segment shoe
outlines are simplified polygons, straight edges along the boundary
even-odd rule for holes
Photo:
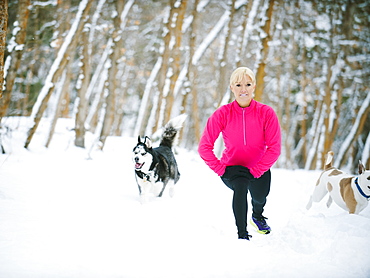
[[[250,222],[257,230],[258,233],[265,234],[269,234],[271,232],[271,228],[268,225],[265,220],[267,219],[269,219],[263,216],[261,217],[256,217],[258,218],[252,217],[252,218]]]
[[[249,241],[252,236],[247,233],[244,235],[240,235],[239,234],[238,239],[245,239]]]

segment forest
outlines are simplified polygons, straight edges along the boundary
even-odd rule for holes
[[[71,118],[74,123],[74,145],[86,149],[85,136],[91,132],[96,138],[95,143],[103,150],[107,136],[151,136],[172,117],[186,112],[188,117],[181,134],[180,146],[195,151],[203,129],[208,118],[217,108],[233,99],[229,89],[229,76],[236,67],[247,66],[256,73],[257,85],[254,98],[273,107],[278,115],[283,134],[282,154],[276,165],[281,168],[298,169],[321,169],[328,150],[334,150],[336,166],[349,168],[354,173],[359,159],[370,169],[370,2],[366,0],[37,0],[0,0],[0,82],[3,86],[0,101],[0,153],[6,154],[8,150],[2,139],[12,133],[6,121],[14,116],[29,121],[24,148],[29,147],[42,119],[47,120],[49,132],[45,136],[45,148],[50,145],[58,118]]]

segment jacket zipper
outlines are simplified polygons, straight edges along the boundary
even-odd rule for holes
[[[245,117],[245,110],[243,107],[242,112],[243,110],[242,116],[243,114],[243,133],[244,145],[246,145],[246,132]]]

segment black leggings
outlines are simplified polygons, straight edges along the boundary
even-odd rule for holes
[[[231,189],[234,191],[233,198],[232,206],[239,235],[246,235],[247,217],[248,207],[247,196],[248,190],[251,195],[251,203],[253,208],[252,215],[254,217],[261,217],[266,203],[266,198],[270,191],[271,177],[271,173],[269,169],[260,178],[256,178],[251,180],[246,177],[239,176],[234,178],[229,179],[221,178],[224,183]]]

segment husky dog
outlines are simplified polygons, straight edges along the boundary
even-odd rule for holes
[[[133,151],[133,159],[135,170],[135,177],[137,182],[142,203],[147,202],[148,194],[152,193],[157,196],[161,197],[168,183],[169,185],[169,194],[172,198],[174,194],[174,185],[178,182],[180,175],[176,161],[172,150],[179,131],[187,116],[183,114],[175,118],[174,118],[167,123],[161,132],[161,138],[159,147],[153,148],[151,139],[146,135],[143,139],[138,135],[138,142]]]
[[[313,193],[306,207],[307,209],[311,208],[313,202],[320,202],[327,193],[329,193],[329,198],[327,202],[327,207],[329,207],[333,200],[338,206],[352,214],[357,214],[367,207],[370,197],[370,171],[365,169],[364,165],[359,161],[359,176],[354,176],[347,174],[340,170],[335,168],[332,166],[333,156],[333,152],[329,151],[327,155],[327,158],[323,172],[318,180]]]

